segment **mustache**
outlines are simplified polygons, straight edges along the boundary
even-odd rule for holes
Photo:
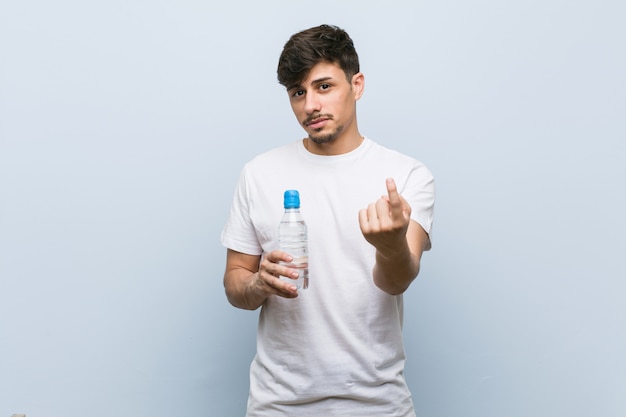
[[[319,113],[317,114],[313,114],[309,116],[302,122],[305,126],[309,124],[313,121],[317,119],[323,118],[328,119],[333,119],[333,115],[331,114],[323,114]]]

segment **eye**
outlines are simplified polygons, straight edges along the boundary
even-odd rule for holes
[[[292,94],[292,97],[299,97],[303,95],[304,95],[304,90],[294,90]]]
[[[322,90],[326,90],[330,88],[331,87],[330,84],[328,84],[324,83],[326,84],[321,84],[319,88]]]

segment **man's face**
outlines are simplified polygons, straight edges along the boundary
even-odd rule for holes
[[[344,72],[337,64],[322,62],[315,65],[300,85],[288,89],[292,109],[296,117],[308,134],[310,139],[317,144],[329,143],[334,141],[350,128],[356,126],[356,102],[362,93],[362,74],[353,75],[351,82],[347,80]]]

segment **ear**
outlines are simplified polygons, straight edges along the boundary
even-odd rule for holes
[[[353,75],[351,83],[352,89],[354,95],[355,101],[360,99],[364,92],[364,75],[360,72]]]

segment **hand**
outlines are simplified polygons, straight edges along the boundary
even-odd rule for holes
[[[359,212],[359,224],[364,237],[371,244],[382,254],[387,255],[393,254],[396,250],[406,244],[406,234],[410,221],[411,207],[406,201],[398,192],[395,182],[392,178],[387,178],[386,183],[388,195],[382,197],[374,203],[370,204],[367,209],[361,209]]]
[[[290,262],[294,259],[288,254],[279,250],[275,250],[266,255],[260,264],[259,269],[256,275],[255,283],[255,291],[266,296],[272,295],[276,295],[287,298],[294,298],[298,296],[297,287],[293,284],[279,279],[280,276],[290,277],[294,279],[298,279],[298,272],[286,266],[280,264],[279,262]]]

